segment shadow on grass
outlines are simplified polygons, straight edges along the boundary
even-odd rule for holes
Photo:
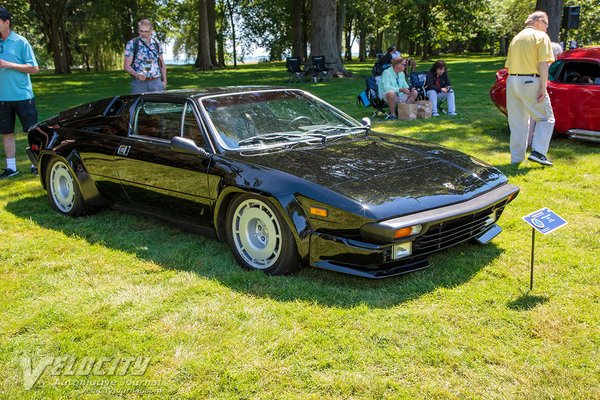
[[[513,310],[520,311],[527,311],[532,309],[538,306],[538,305],[546,303],[549,299],[547,296],[531,295],[529,293],[525,293],[517,299],[507,303],[507,307]]]
[[[380,280],[371,280],[310,268],[304,268],[294,275],[273,277],[257,272],[244,271],[237,264],[226,244],[198,235],[188,233],[159,224],[147,219],[107,210],[84,218],[71,218],[60,215],[52,210],[45,196],[41,195],[7,203],[6,210],[19,217],[33,221],[41,227],[86,240],[89,244],[97,244],[132,254],[142,260],[150,261],[166,269],[191,272],[214,281],[239,292],[285,302],[303,301],[333,307],[345,307],[366,306],[372,308],[387,308],[406,302],[441,288],[455,287],[464,283],[501,254],[501,250],[493,244],[483,246],[472,244],[463,244],[430,257],[432,267],[426,270],[402,276]]]

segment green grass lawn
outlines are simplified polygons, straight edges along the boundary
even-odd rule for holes
[[[526,161],[517,168],[509,164],[507,121],[490,102],[488,92],[502,59],[482,56],[448,57],[449,73],[456,92],[458,117],[396,122],[373,121],[376,129],[438,143],[473,155],[499,167],[522,192],[505,211],[500,223],[505,231],[487,246],[464,244],[432,257],[429,270],[378,282],[307,268],[290,277],[273,277],[242,271],[224,243],[163,226],[152,221],[108,210],[83,218],[65,218],[52,210],[38,180],[28,174],[25,134],[18,135],[18,165],[22,172],[16,179],[0,181],[0,399],[204,398],[317,399],[383,398],[520,399],[600,399],[600,296],[600,146],[559,138],[552,142],[549,156],[556,164],[550,169]],[[371,64],[348,64],[357,77],[336,79],[329,83],[287,84],[283,65],[260,64],[199,74],[186,67],[169,67],[169,88],[251,84],[283,85],[305,88],[358,118],[371,114],[354,104]],[[33,76],[40,118],[46,118],[65,108],[130,90],[124,71],[56,76],[46,73]],[[531,230],[520,217],[547,206],[568,220],[569,224],[548,236],[536,235],[535,290],[528,292]],[[106,368],[85,375],[85,363],[116,362],[127,357],[151,358],[143,376],[108,374]],[[31,359],[33,369],[48,357],[65,357],[83,368],[70,372],[55,359],[29,391],[25,389],[22,359]]]

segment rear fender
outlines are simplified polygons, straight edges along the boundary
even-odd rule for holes
[[[64,157],[52,151],[46,151],[41,154],[38,166],[42,184],[47,191],[46,182],[47,168],[50,160],[56,157],[65,160],[71,168],[77,179],[83,199],[86,205],[95,206],[102,206],[107,204],[106,200],[103,197],[98,190],[95,183],[90,175],[87,171],[79,154],[76,150],[72,150],[66,157]]]

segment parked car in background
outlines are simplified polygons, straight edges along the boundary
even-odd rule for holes
[[[550,67],[549,74],[548,91],[556,120],[555,127],[556,132],[570,136],[572,138],[600,142],[600,47],[592,47],[590,48],[579,48],[563,52]],[[491,100],[506,115],[506,80],[509,74],[505,68],[496,72],[496,81],[490,91]]]
[[[265,87],[233,87],[118,96],[73,108],[38,124],[29,131],[27,152],[32,162],[38,166],[41,180],[53,208],[62,215],[79,216],[105,205],[155,218],[187,229],[209,233],[228,243],[240,266],[276,275],[294,272],[301,264],[372,278],[392,276],[428,267],[427,255],[471,239],[485,244],[502,231],[496,221],[519,191],[499,170],[476,158],[432,143],[372,132],[367,118],[361,123],[303,90]]]

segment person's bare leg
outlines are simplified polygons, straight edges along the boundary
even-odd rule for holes
[[[386,93],[386,103],[387,103],[390,110],[390,115],[394,116],[398,115],[396,113],[396,109],[397,97],[395,93],[390,91]]]
[[[16,147],[14,134],[10,133],[12,134],[7,134],[3,135],[3,143],[5,155],[6,158],[15,158],[16,151]]]
[[[413,104],[415,101],[418,95],[418,94],[414,89],[413,92],[412,90],[408,96],[406,103],[411,104]]]

